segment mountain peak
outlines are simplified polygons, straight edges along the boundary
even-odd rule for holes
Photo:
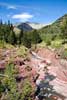
[[[14,26],[22,30],[23,29],[25,31],[30,31],[34,29],[38,30],[39,29],[43,28],[43,27],[47,25],[45,24],[43,24],[31,22],[24,22],[22,23],[18,23]]]

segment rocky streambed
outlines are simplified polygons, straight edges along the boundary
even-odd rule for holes
[[[32,87],[33,88],[37,87],[37,89],[35,93],[35,98],[36,96],[35,100],[39,99],[40,97],[40,100],[44,98],[44,100],[67,100],[67,60],[61,59],[59,57],[55,52],[45,48],[41,48],[36,51],[38,52],[35,52],[31,51],[28,56],[27,58],[23,58],[23,57],[16,56],[16,53],[17,49],[10,50],[6,50],[2,52],[2,59],[0,59],[0,70],[4,70],[5,68],[5,64],[8,63],[9,59],[14,56],[13,60],[13,64],[14,63],[17,68],[18,66],[19,72],[19,77],[24,78],[28,78],[30,80]]]
[[[40,87],[41,91],[43,88],[43,91],[47,90],[47,92],[45,94],[43,93],[44,96],[47,97],[55,96],[56,98],[56,100],[67,100],[67,61],[59,58],[59,57],[55,52],[48,50],[50,49],[41,48],[37,53],[37,54],[32,52],[32,57],[31,61],[34,68],[35,69],[36,69],[39,75],[38,79],[36,81],[36,85]],[[38,95],[40,95],[39,93]]]

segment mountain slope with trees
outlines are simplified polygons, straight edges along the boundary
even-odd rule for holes
[[[34,30],[25,32],[23,29],[23,26],[22,28],[17,35],[15,31],[14,32],[14,27],[10,21],[8,21],[8,23],[3,24],[2,19],[0,22],[0,42],[4,44],[4,42],[14,45],[21,45],[22,44],[29,48],[31,48],[32,44],[36,44],[35,45],[41,42],[42,41],[44,41],[47,45],[51,45],[51,42],[57,40],[62,40],[62,44],[63,44],[67,43],[67,15],[65,15],[63,16],[54,22],[53,24],[49,25],[46,26],[39,30]]]
[[[53,40],[57,38],[60,39],[61,38],[65,40],[66,38],[67,40],[67,14],[66,14],[60,18],[50,25],[47,26],[39,30],[39,33],[42,39],[42,40],[46,41],[46,38],[47,40],[49,36],[49,39]]]
[[[10,22],[9,20],[7,24],[3,24],[2,20],[0,23],[0,41],[2,45],[3,43],[3,47],[5,42],[15,46],[18,45],[19,45],[19,46],[23,44],[24,45],[29,48],[31,48],[32,43],[33,44],[36,44],[41,42],[41,39],[37,31],[38,30],[33,30],[29,32],[26,32],[22,30],[24,29],[20,30],[19,34],[16,34],[15,30],[14,32],[14,27]]]

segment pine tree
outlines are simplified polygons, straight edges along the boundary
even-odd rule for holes
[[[2,26],[3,25],[2,18],[0,21],[0,25]]]
[[[19,46],[23,41],[23,30],[21,30],[19,35],[18,38]]]
[[[6,93],[3,100],[19,100],[19,93],[17,87],[16,79],[14,78],[17,76],[14,76],[18,73],[17,72],[13,63],[11,61],[7,66],[5,70],[5,73],[3,73],[9,77],[4,77],[2,81],[2,83],[5,87],[5,91]]]
[[[16,36],[14,32],[14,31],[11,30],[8,37],[8,42],[13,45],[16,44],[17,40],[16,41]]]
[[[23,46],[24,44],[27,48],[31,48],[31,40],[28,34],[26,32],[23,36]]]
[[[62,35],[63,40],[64,38],[64,43],[67,38],[67,20],[64,19],[63,22],[64,23],[61,27]]]
[[[41,39],[37,31],[38,30],[35,30],[30,34],[31,38],[31,42],[34,44],[40,43],[41,41]]]

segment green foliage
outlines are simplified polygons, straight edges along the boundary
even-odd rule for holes
[[[18,36],[18,40],[19,44],[18,42],[19,46],[23,41],[23,30],[21,30]]]
[[[51,45],[51,41],[49,39],[46,44],[47,46]]]
[[[4,77],[2,81],[2,85],[3,84],[5,88],[6,94],[4,98],[6,100],[16,100],[14,99],[18,100],[19,96],[19,93],[17,89],[17,85],[15,77],[17,73],[17,72],[13,64],[11,63],[10,62],[7,66],[4,74],[8,76],[6,77]]]
[[[18,74],[18,70],[17,70],[12,62],[8,62],[10,63],[6,65],[6,68],[3,74],[4,76],[1,77],[0,75],[0,100],[2,98],[4,100],[32,100],[32,96],[31,98],[33,91],[30,81],[27,79],[24,80],[22,84],[22,86],[20,90],[18,88],[18,83],[16,81],[16,75]]]
[[[3,91],[4,93],[4,87],[2,83],[0,81],[0,95]]]
[[[57,39],[51,42],[51,47],[54,48],[60,48],[62,45],[62,40],[61,39]]]
[[[33,30],[30,34],[31,42],[32,44],[36,44],[41,42],[42,41],[39,35],[37,30]]]
[[[13,63],[12,62],[8,62],[10,63],[6,66],[5,74],[7,74],[10,78],[11,76],[14,77],[16,73],[16,69]]]
[[[36,44],[41,42],[41,39],[37,31],[36,30],[32,30],[34,31],[28,32],[23,34],[23,43],[26,47],[31,48],[32,44],[35,44],[36,46]]]
[[[11,22],[8,21],[8,24],[2,24],[1,22],[0,27],[0,41],[3,41],[4,43],[4,41],[13,45],[16,44],[16,38],[15,34],[13,30],[13,25],[9,23]]]
[[[27,53],[28,50],[25,46],[21,45],[20,48],[17,49],[16,55],[19,56],[26,57],[26,56],[28,52]]]
[[[28,33],[24,33],[26,34],[23,34],[23,42],[22,40],[23,45],[27,47],[27,48],[31,48],[31,41],[30,37]]]
[[[31,47],[32,44],[36,44],[42,41],[41,40],[41,39],[37,31],[36,30],[29,32],[23,32],[23,30],[20,31],[19,34],[15,34],[14,29],[13,31],[13,26],[10,22],[9,20],[8,23],[9,24],[2,24],[2,23],[1,21],[0,28],[0,40],[3,44],[5,40],[6,43],[9,43],[13,45],[17,45],[16,44],[20,46],[22,44],[28,48],[32,48]]]
[[[25,80],[23,86],[21,97],[21,100],[32,100],[31,95],[33,92],[33,90],[31,84],[28,80]]]
[[[51,25],[47,25],[47,26],[43,28],[38,31],[40,35],[41,39],[47,43],[47,42],[52,41],[59,39],[63,39],[65,42],[63,43],[66,43],[67,37],[67,15],[65,15],[63,16],[56,21],[52,24]],[[49,44],[49,43],[48,42],[48,44]]]
[[[67,39],[67,19],[65,20],[64,18],[63,20],[63,24],[61,25],[62,37],[64,40],[64,42],[66,38]]]
[[[10,31],[10,33],[8,37],[8,42],[13,45],[17,43],[16,37],[14,32],[12,31]]]
[[[61,53],[61,58],[66,59],[67,59],[67,49],[63,49],[65,50]]]

